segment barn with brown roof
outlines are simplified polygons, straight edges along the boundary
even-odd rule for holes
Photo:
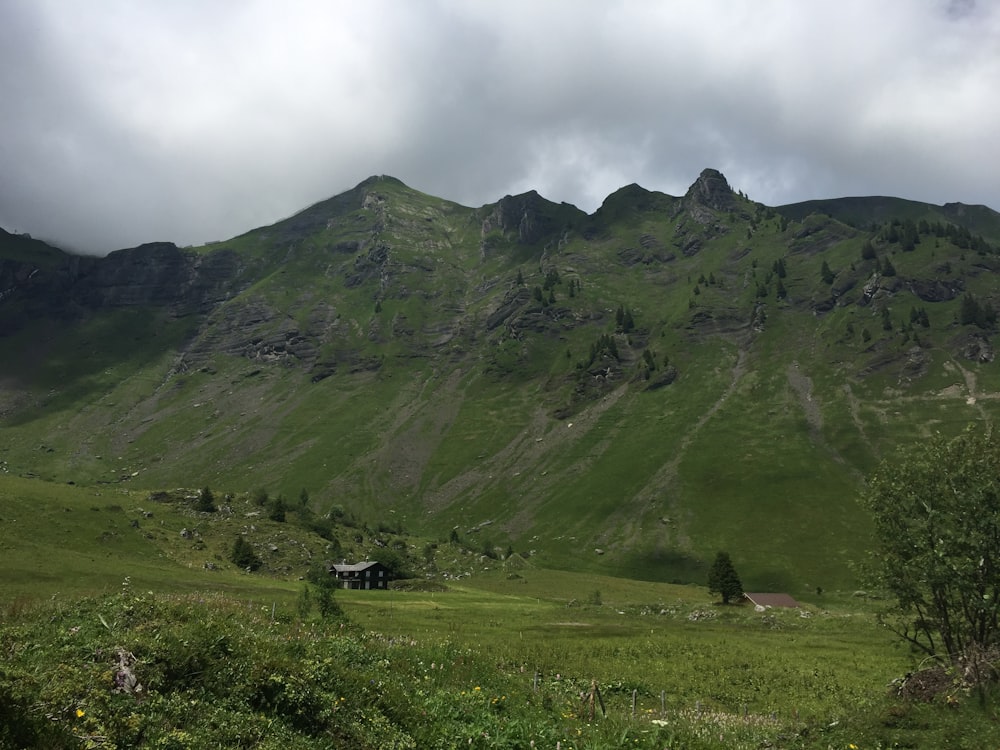
[[[784,593],[748,593],[743,594],[745,600],[759,608],[770,608],[774,607],[797,608],[801,606],[796,600],[789,595]]]

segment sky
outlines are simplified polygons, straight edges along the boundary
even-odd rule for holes
[[[189,245],[225,239],[277,221],[377,174],[389,174],[424,192],[474,207],[529,190],[594,212],[608,194],[629,183],[681,196],[706,166],[721,170],[734,188],[767,205],[852,195],[889,195],[940,204],[957,201],[1000,208],[1000,2],[988,0],[183,0],[0,0],[0,228],[41,238],[73,251],[99,254],[156,240]]]

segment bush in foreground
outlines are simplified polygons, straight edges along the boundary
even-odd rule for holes
[[[996,664],[1000,661],[1000,455],[1000,439],[993,432],[970,429],[952,440],[938,436],[882,464],[873,476],[863,499],[874,520],[878,546],[873,555],[875,581],[889,592],[896,604],[885,616],[885,624],[900,637],[951,672],[956,684],[966,684],[982,689],[1000,677]]]

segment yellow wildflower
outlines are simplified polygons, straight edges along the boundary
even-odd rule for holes
[[[77,708],[75,713],[77,718],[81,718],[85,715],[85,711],[79,708]]]

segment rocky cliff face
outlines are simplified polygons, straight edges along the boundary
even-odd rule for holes
[[[217,303],[238,292],[247,282],[241,282],[246,265],[234,251],[226,250],[203,254],[181,249],[170,243],[151,243],[132,249],[118,251],[103,258],[63,255],[57,263],[35,263],[31,259],[0,261],[0,313],[6,312],[9,326],[11,313],[30,315],[44,313],[64,317],[72,317],[101,308],[128,307],[161,307],[176,315],[207,312]]]
[[[228,250],[202,255],[180,249],[170,243],[154,243],[110,254],[76,277],[70,291],[72,297],[87,307],[151,306],[168,308],[175,314],[203,313],[239,289],[238,280],[243,269],[239,256]]]
[[[726,179],[722,173],[714,169],[704,169],[685,195],[685,203],[687,207],[702,206],[718,211],[731,211],[735,206],[734,194]]]
[[[535,245],[557,237],[587,218],[584,212],[568,204],[557,204],[547,200],[534,190],[517,196],[506,196],[497,203],[480,209],[486,214],[482,217],[481,233],[482,237],[481,248],[484,253],[489,251],[500,238],[523,245]]]

